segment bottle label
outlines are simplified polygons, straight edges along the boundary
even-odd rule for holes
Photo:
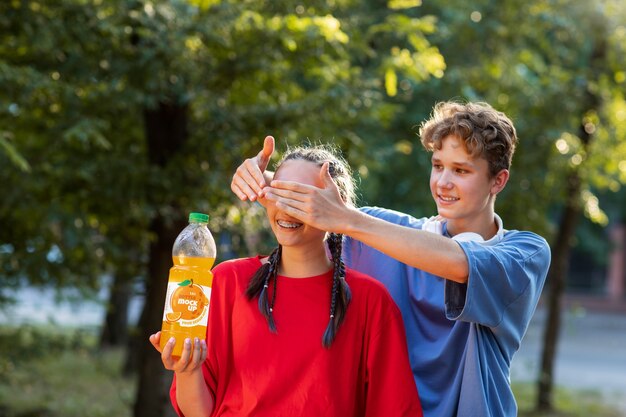
[[[169,323],[175,323],[182,327],[190,327],[198,325],[206,326],[208,322],[208,316],[211,288],[206,286],[196,284],[189,280],[185,280],[181,282],[169,282],[168,285],[163,320]]]

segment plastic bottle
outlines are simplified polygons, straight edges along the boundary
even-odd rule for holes
[[[194,338],[205,339],[208,320],[209,306],[213,276],[211,271],[216,255],[216,247],[214,239],[207,226],[209,216],[202,213],[189,213],[189,225],[185,227],[177,237],[173,246],[172,254],[174,266],[170,270],[161,331],[161,349],[173,337],[177,340],[171,356],[179,357],[182,353],[185,338],[191,338],[193,350]]]

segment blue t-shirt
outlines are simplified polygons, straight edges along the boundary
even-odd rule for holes
[[[510,387],[510,365],[537,305],[550,263],[550,250],[546,241],[535,233],[520,231],[504,231],[498,239],[485,243],[470,241],[457,242],[465,252],[469,262],[469,276],[467,284],[455,283],[406,265],[354,239],[346,238],[344,245],[344,259],[348,266],[374,277],[384,283],[401,310],[406,330],[411,366],[426,417],[512,417],[517,415],[517,406]],[[421,229],[426,219],[417,219],[402,213],[375,207],[363,207],[360,211],[402,226]],[[443,234],[447,235],[444,224]]]

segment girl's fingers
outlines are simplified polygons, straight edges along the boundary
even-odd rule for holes
[[[161,355],[162,361],[166,369],[172,370],[172,369],[176,362],[172,356],[172,352],[176,342],[175,338],[171,337],[165,345],[162,351]]]
[[[208,350],[207,345],[205,340],[200,340],[202,352],[201,355],[201,363],[203,363],[206,359],[208,355]]]
[[[185,371],[188,366],[189,366],[192,353],[192,344],[190,338],[186,338],[184,341],[181,356],[176,365],[176,371]]]
[[[206,344],[203,339],[202,342],[197,336],[194,340],[194,345],[192,357],[192,361],[190,367],[192,369],[196,369],[203,362],[206,355]]]
[[[149,338],[150,343],[152,344],[155,349],[161,353],[160,343],[160,339],[161,333],[160,331],[156,333],[151,335]]]
[[[207,346],[205,340],[200,340],[197,336],[192,343],[191,338],[186,338],[183,343],[183,348],[180,358],[173,357],[172,354],[176,341],[172,336],[165,345],[161,353],[161,357],[165,368],[177,372],[182,372],[195,370],[205,361],[207,354]],[[159,332],[149,337],[151,343],[157,350],[161,350],[159,345],[161,334]]]

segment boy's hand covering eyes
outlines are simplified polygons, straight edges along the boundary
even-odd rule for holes
[[[306,224],[321,230],[332,232],[340,232],[344,222],[342,218],[348,208],[342,198],[338,188],[330,176],[328,162],[324,162],[319,174],[325,188],[321,188],[296,182],[275,180],[271,182],[271,186],[264,189],[264,198],[276,202],[276,207]]]

